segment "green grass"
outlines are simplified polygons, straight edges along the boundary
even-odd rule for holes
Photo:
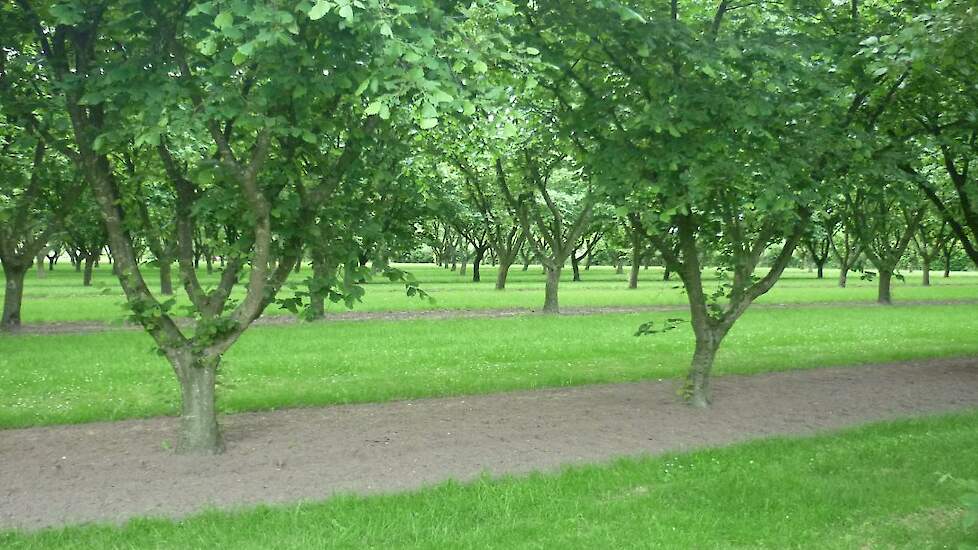
[[[504,391],[508,390],[675,377],[684,375],[693,347],[688,325],[667,333],[639,338],[632,336],[640,322],[680,316],[677,312],[554,317],[536,316],[434,320],[343,322],[254,327],[226,354],[219,386],[219,408],[225,412]],[[18,427],[176,414],[178,409],[177,385],[165,360],[153,352],[150,337],[138,331],[107,331],[102,333],[0,336],[0,427]],[[753,310],[738,322],[721,349],[716,369],[719,374],[760,372],[937,357],[978,355],[978,305],[946,305],[897,308],[858,308],[824,307]]]
[[[807,439],[772,438],[731,447],[663,457],[620,459],[610,464],[571,468],[558,473],[481,480],[470,484],[448,483],[408,493],[363,497],[344,496],[317,503],[261,507],[232,512],[211,511],[180,521],[137,519],[121,527],[94,525],[27,533],[0,532],[0,546],[10,549],[75,548],[506,548],[955,548],[960,544],[978,544],[978,533],[964,530],[955,501],[962,490],[952,482],[940,482],[941,475],[978,480],[978,464],[972,452],[978,447],[978,412],[880,424]]]
[[[364,302],[356,306],[357,311],[395,311],[408,310],[513,308],[536,309],[542,308],[544,277],[538,265],[523,273],[519,267],[511,271],[507,289],[501,292],[494,290],[495,268],[483,268],[482,283],[471,283],[470,279],[434,266],[414,264],[403,266],[417,276],[423,288],[435,298],[435,304],[406,296],[402,286],[379,280],[369,284]],[[126,316],[121,289],[108,267],[104,266],[96,273],[94,286],[86,288],[81,285],[81,275],[64,266],[60,266],[43,280],[30,273],[25,284],[24,323],[45,323],[71,321],[121,322]],[[616,275],[610,267],[596,266],[583,274],[583,281],[572,283],[570,269],[564,271],[560,294],[561,305],[567,307],[685,305],[686,301],[677,280],[661,281],[661,268],[642,270],[639,290],[627,290],[627,275]],[[836,287],[836,271],[828,270],[823,281],[803,270],[789,270],[771,292],[760,299],[759,303],[789,303],[871,301],[876,300],[876,283],[851,275],[848,289]],[[978,300],[978,272],[960,272],[946,280],[934,271],[931,287],[920,287],[918,272],[906,276],[906,282],[894,281],[893,293],[895,301],[921,301]],[[146,279],[155,289],[158,272],[154,267],[144,267]],[[181,288],[177,288],[177,306],[187,305],[188,301]],[[201,274],[204,284],[216,284],[217,275]],[[293,282],[299,283],[310,273],[307,269],[293,276]],[[266,314],[286,313],[272,305]],[[331,305],[331,311],[345,311],[343,306]],[[239,286],[235,295],[240,297],[242,290]]]

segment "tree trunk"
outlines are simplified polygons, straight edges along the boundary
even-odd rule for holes
[[[160,283],[161,295],[173,295],[172,274],[172,265],[168,259],[159,261],[160,273]]]
[[[218,454],[224,449],[216,414],[216,376],[219,359],[211,359],[195,357],[188,351],[173,365],[181,387],[181,413],[178,439],[176,450],[179,454]]]
[[[669,281],[671,278],[671,272],[669,268],[670,267],[664,267],[663,277],[663,281]]]
[[[545,297],[543,312],[549,314],[559,314],[558,293],[559,282],[560,280],[561,268],[549,269],[548,267],[547,274]]]
[[[574,252],[571,255],[571,261],[573,277],[572,279],[575,283],[581,281],[580,274],[579,261]]]
[[[94,255],[87,255],[85,258],[85,262],[83,278],[83,286],[90,287],[92,283],[94,262],[95,258]]]
[[[530,261],[529,259],[525,259],[523,263],[522,270],[523,271],[525,272],[528,271],[530,265]]]
[[[310,320],[317,320],[325,317],[325,295],[319,284],[326,276],[326,268],[325,263],[321,256],[313,251],[312,258],[313,279],[315,288],[309,288],[310,312]]]
[[[922,286],[930,286],[931,258],[923,258],[922,273]]]
[[[817,263],[817,279],[821,280],[822,279],[824,278],[824,270],[825,260],[821,261],[823,262]]]
[[[205,255],[206,274],[212,274],[213,272],[213,258],[209,253]]]
[[[616,275],[620,275],[624,273],[623,265],[623,261],[620,257],[616,262],[615,267],[615,273]]]
[[[510,258],[501,257],[499,263],[495,287],[496,290],[504,290],[505,288],[508,276],[508,272],[514,260]]]
[[[694,353],[687,380],[688,399],[691,406],[698,408],[708,408],[712,400],[710,385],[711,372],[722,337],[711,328],[695,329],[697,333]]]
[[[949,278],[951,273],[951,259],[949,254],[944,257],[944,271],[943,278]]]
[[[472,264],[472,282],[481,282],[480,266],[485,254],[485,249],[476,248],[475,253]]]
[[[26,266],[12,264],[8,262],[3,262],[3,270],[5,278],[5,290],[4,303],[2,313],[2,318],[0,318],[0,330],[10,330],[19,327],[21,323],[21,309],[23,298],[24,280],[28,270]]]
[[[886,305],[892,304],[891,289],[892,271],[888,270],[880,270],[878,280],[878,303]]]
[[[37,277],[41,279],[46,278],[45,263],[46,255],[44,251],[40,251],[36,257]]]

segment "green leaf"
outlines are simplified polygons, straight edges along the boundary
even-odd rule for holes
[[[352,22],[354,18],[352,7],[348,4],[341,7],[338,12],[340,16],[348,21]]]
[[[386,22],[381,24],[380,31],[380,35],[388,37],[393,37],[393,33],[390,25]]]
[[[331,1],[325,0],[318,0],[308,13],[309,18],[312,20],[318,20],[326,15],[333,5]]]
[[[370,104],[367,107],[364,111],[366,115],[374,115],[378,114],[383,106],[383,103],[379,101],[375,101]]]
[[[434,118],[425,118],[421,120],[419,125],[421,129],[425,129],[425,130],[433,128],[438,125],[438,120]]]
[[[540,52],[537,48],[531,47],[527,47],[526,49],[526,53],[533,56],[541,54],[540,53]]]
[[[214,20],[214,25],[219,29],[223,30],[233,24],[233,15],[230,11],[224,10],[217,15]]]
[[[488,67],[486,63],[480,60],[474,63],[472,67],[475,72],[481,74],[488,72]]]

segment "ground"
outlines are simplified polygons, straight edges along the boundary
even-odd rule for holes
[[[224,416],[229,452],[216,460],[172,456],[173,419],[176,391],[163,362],[150,352],[148,338],[119,324],[122,309],[106,314],[119,298],[109,283],[99,292],[69,286],[71,273],[63,271],[28,290],[26,335],[0,336],[0,382],[7,390],[0,398],[0,479],[0,528],[29,529],[153,516],[185,517],[206,508],[280,502],[282,513],[300,513],[290,502],[320,500],[338,492],[375,493],[414,489],[443,481],[544,471],[552,478],[482,479],[469,486],[446,485],[398,498],[374,496],[310,506],[317,518],[359,507],[366,522],[386,522],[419,504],[482,494],[487,529],[466,545],[503,547],[512,526],[488,511],[499,506],[521,509],[526,521],[565,526],[577,512],[555,508],[546,519],[497,493],[566,482],[567,477],[594,475],[583,495],[576,485],[565,497],[587,502],[595,492],[616,492],[608,479],[624,476],[633,485],[620,498],[654,501],[679,486],[669,479],[648,485],[613,457],[682,452],[769,436],[808,435],[869,422],[953,412],[964,415],[872,428],[871,434],[887,433],[872,452],[894,437],[908,442],[885,456],[891,467],[861,463],[866,457],[849,457],[828,475],[835,484],[847,469],[874,472],[864,489],[871,492],[888,483],[928,486],[907,497],[892,489],[874,502],[855,502],[842,528],[828,528],[821,517],[755,537],[712,532],[730,545],[772,546],[806,544],[845,547],[862,544],[919,547],[966,541],[952,482],[930,488],[940,461],[946,479],[978,479],[978,466],[954,462],[977,444],[973,416],[978,406],[978,277],[959,273],[927,289],[909,279],[895,288],[898,308],[871,306],[872,285],[857,280],[846,290],[797,270],[737,326],[719,356],[716,407],[703,413],[681,405],[675,393],[692,344],[685,328],[652,337],[634,338],[635,327],[649,319],[681,317],[682,294],[650,270],[639,292],[621,290],[624,279],[601,267],[584,273],[585,282],[563,284],[569,315],[551,319],[528,311],[543,296],[540,272],[520,273],[505,293],[491,290],[492,270],[475,286],[448,272],[420,267],[418,276],[438,301],[435,305],[399,298],[396,285],[369,287],[365,313],[334,315],[331,323],[299,324],[277,317],[254,329],[228,354],[220,390],[224,412],[267,411]],[[177,524],[131,522],[120,528],[83,527],[34,533],[1,532],[0,544],[15,546],[109,546],[157,531],[179,538],[167,525],[185,525],[203,541],[212,525],[234,526],[254,513],[215,512]],[[785,461],[780,471],[766,471],[755,483],[768,487],[767,501],[790,509],[792,490],[817,491],[821,480],[804,480],[804,462]],[[308,526],[284,546],[303,547],[325,535],[333,546],[386,545],[374,536],[389,528],[349,524],[327,533]],[[830,455],[853,446],[853,436],[844,433],[778,443],[793,453],[814,444]],[[651,545],[687,546],[716,529],[689,517],[672,520],[683,535]],[[408,533],[389,532],[414,546],[438,545],[437,525],[420,522]],[[927,438],[954,432],[939,446],[911,444],[920,430]],[[606,540],[612,533],[576,524],[585,540]],[[585,471],[558,472],[568,464],[602,463]],[[755,495],[741,498],[743,507],[764,507]],[[634,533],[621,546],[642,546],[642,533]],[[286,516],[270,510],[269,533]],[[650,501],[649,515],[673,513]],[[632,532],[610,519],[603,528]],[[700,496],[689,494],[685,506],[698,507]],[[719,483],[733,472],[722,470],[709,483]],[[33,304],[48,317],[30,317]],[[925,526],[947,523],[938,534]],[[910,466],[933,454],[929,465]]]

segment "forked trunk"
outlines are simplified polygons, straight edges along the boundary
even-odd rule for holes
[[[886,305],[892,304],[891,291],[892,271],[888,270],[879,270],[878,289],[878,303]]]
[[[85,263],[83,277],[83,286],[90,287],[92,283],[93,271],[95,258],[92,254],[85,257]]]
[[[559,314],[558,294],[559,280],[560,282],[561,267],[550,269],[548,267],[545,294],[545,300],[543,312],[549,314]]]
[[[160,261],[160,287],[162,295],[173,295],[172,272],[172,267],[169,260]]]
[[[206,274],[212,274],[214,266],[213,265],[213,258],[209,253],[205,255]]]
[[[24,282],[28,267],[5,262],[3,264],[3,270],[5,278],[5,291],[2,318],[0,318],[0,330],[8,330],[15,329],[21,325],[21,309],[23,297]]]
[[[572,252],[571,259],[573,277],[572,279],[575,283],[581,281],[579,263],[579,261]]]
[[[181,417],[176,451],[180,454],[218,454],[223,451],[223,443],[216,415],[216,377],[219,359],[194,356],[188,350],[173,365],[181,386]]]

